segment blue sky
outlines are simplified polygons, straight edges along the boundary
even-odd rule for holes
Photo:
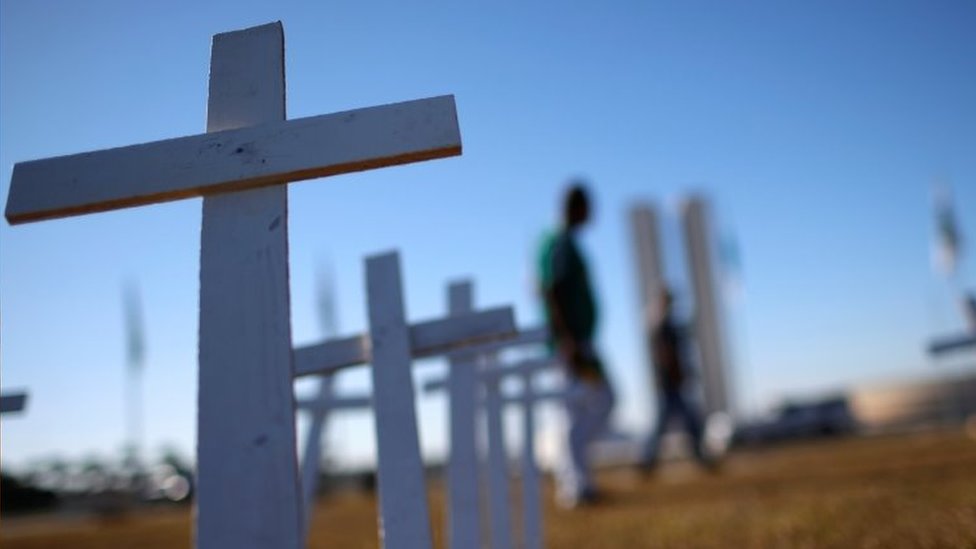
[[[650,421],[626,212],[633,199],[652,200],[670,214],[682,193],[698,190],[712,197],[718,229],[735,234],[742,253],[743,295],[730,310],[739,401],[751,408],[788,396],[883,380],[938,374],[921,350],[928,336],[961,327],[945,283],[932,273],[929,257],[932,234],[931,183],[937,177],[951,184],[965,236],[976,237],[976,5],[971,2],[636,2],[615,7],[525,3],[428,5],[219,2],[0,2],[0,197],[5,203],[14,162],[199,133],[204,129],[210,37],[215,33],[281,20],[285,27],[288,114],[297,117],[448,93],[457,98],[464,149],[463,157],[297,184],[290,188],[293,335],[297,344],[316,340],[315,268],[330,261],[336,275],[342,332],[364,329],[362,257],[396,247],[402,254],[409,316],[419,319],[442,315],[447,281],[472,276],[479,305],[514,304],[524,325],[539,320],[531,288],[531,260],[536,239],[554,220],[558,193],[569,176],[588,177],[597,198],[597,219],[583,239],[599,283],[604,317],[600,340],[622,399],[615,420],[624,429],[641,429]],[[115,455],[122,443],[124,367],[123,283],[136,280],[143,295],[148,354],[144,379],[146,444],[152,452],[167,443],[193,455],[200,200],[187,201],[15,227],[0,224],[0,284],[2,387],[31,390],[29,414],[3,422],[3,465],[18,465],[56,454],[71,457]],[[340,421],[329,440],[350,460],[372,453],[368,417]],[[443,446],[441,400],[426,400],[420,405],[425,443],[434,454]],[[362,370],[340,380],[347,391],[367,387]],[[976,264],[965,255],[961,277],[972,287]],[[674,245],[667,253],[673,279],[682,272]],[[433,362],[417,369],[424,377],[442,366]]]

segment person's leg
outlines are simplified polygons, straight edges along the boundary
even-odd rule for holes
[[[702,420],[693,402],[688,399],[689,398],[679,391],[676,395],[676,407],[682,418],[686,428],[691,438],[694,455],[703,464],[710,465],[711,461],[705,451],[703,436],[703,427]]]
[[[584,383],[585,401],[585,417],[581,423],[582,452],[580,458],[582,495],[587,498],[596,496],[596,491],[593,481],[592,465],[589,450],[592,444],[597,440],[607,431],[611,414],[614,406],[615,398],[612,388],[608,382],[599,382]]]
[[[647,470],[653,469],[657,464],[660,441],[673,412],[673,399],[668,391],[658,391],[657,396],[658,412],[654,428],[646,440],[640,456],[640,467]]]
[[[588,483],[586,467],[587,396],[584,384],[577,380],[567,380],[567,396],[565,403],[567,426],[566,451],[557,475],[557,497],[560,503],[572,507],[578,503]]]
[[[596,438],[608,430],[611,415],[616,403],[616,395],[608,380],[596,386],[593,411],[594,425],[593,437]]]

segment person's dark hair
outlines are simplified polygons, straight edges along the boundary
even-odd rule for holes
[[[574,226],[586,221],[589,215],[589,208],[590,204],[588,192],[584,183],[579,180],[574,180],[570,184],[564,196],[563,209],[563,219],[567,226]]]

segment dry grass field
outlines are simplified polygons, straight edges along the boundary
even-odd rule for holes
[[[761,450],[742,450],[730,456],[720,474],[701,472],[688,463],[666,464],[657,475],[645,479],[628,470],[602,472],[600,482],[608,494],[604,504],[583,510],[559,510],[548,501],[545,508],[547,548],[625,547],[878,547],[945,547],[976,548],[976,441],[956,431],[887,437],[813,441]],[[0,523],[0,543],[6,549],[42,547],[188,547],[191,541],[190,511],[169,509],[129,515],[117,519],[29,517],[5,518]],[[377,547],[374,498],[346,493],[323,501],[316,512],[312,548]],[[438,546],[443,546],[443,510],[441,492],[435,489],[431,496]]]

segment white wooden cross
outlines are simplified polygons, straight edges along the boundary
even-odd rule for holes
[[[340,369],[368,362],[372,363],[373,406],[375,415],[380,503],[381,538],[385,547],[424,548],[432,545],[423,469],[419,445],[411,368],[412,358],[439,355],[471,346],[515,336],[514,314],[509,307],[452,315],[442,319],[408,325],[404,309],[399,262],[397,253],[388,253],[367,258],[366,265],[369,335],[354,336],[299,348],[294,351],[296,376],[332,374]]]
[[[502,404],[514,403],[520,406],[522,417],[522,454],[521,458],[522,524],[523,548],[528,549],[541,549],[544,545],[544,536],[541,503],[541,477],[536,459],[535,435],[536,431],[535,416],[535,404],[546,401],[562,401],[567,397],[564,389],[537,391],[533,384],[533,374],[539,371],[557,369],[561,366],[556,359],[527,361],[519,366],[504,368],[505,372],[498,372],[499,375],[515,375],[522,378],[522,393],[511,397],[503,397]],[[498,433],[498,444],[502,449],[502,455],[506,456],[504,433]],[[494,412],[501,416],[501,409]]]
[[[353,396],[338,396],[334,389],[334,377],[331,375],[322,376],[316,398],[296,401],[298,409],[309,413],[311,417],[302,454],[301,466],[304,515],[304,523],[303,538],[307,541],[311,527],[312,515],[318,489],[323,432],[332,413],[343,410],[369,410],[372,406],[371,397],[367,395]]]
[[[506,405],[516,405],[520,407],[522,419],[522,453],[521,458],[522,474],[522,546],[531,549],[542,548],[544,539],[541,508],[541,478],[535,456],[535,404],[548,401],[563,401],[567,396],[565,389],[535,390],[532,380],[536,373],[557,369],[561,365],[556,358],[526,360],[509,366],[494,363],[480,372],[479,382],[485,389],[484,395],[478,395],[486,418],[488,446],[489,452],[484,464],[489,481],[490,515],[510,517],[508,502],[510,497],[508,463],[503,416],[503,410]],[[513,540],[511,533],[514,529],[508,520],[491,520],[489,527],[492,547],[512,546]],[[503,395],[498,391],[500,378],[522,378],[522,392],[514,395]],[[522,332],[515,340],[524,344],[537,343],[545,340],[545,331],[540,329]],[[453,369],[449,378],[428,380],[424,386],[426,392],[437,392],[449,388]],[[453,439],[447,468],[452,468],[455,454]]]
[[[448,380],[449,416],[449,456],[446,473],[448,482],[447,505],[446,511],[448,543],[452,549],[476,548],[480,546],[479,507],[480,503],[476,427],[476,403],[479,396],[477,378],[476,363],[469,354],[451,356]],[[473,286],[469,281],[452,283],[448,288],[448,304],[449,314],[455,316],[464,314],[474,309]]]
[[[286,121],[283,43],[281,23],[216,35],[213,39],[206,134],[22,163],[14,166],[5,216],[12,224],[204,196],[201,240],[196,531],[198,547],[299,547],[301,540],[301,500],[295,450],[294,408],[287,243],[287,182],[457,155],[462,151],[453,97],[448,96]],[[384,318],[373,323],[382,328]]]
[[[455,368],[453,363],[446,380],[429,380],[425,385],[425,391],[449,390],[450,452],[447,465],[448,479],[448,522],[450,547],[478,547],[479,489],[477,482],[476,408],[483,395],[477,389],[484,388],[483,401],[487,443],[485,465],[487,469],[491,547],[508,548],[513,546],[510,506],[509,475],[502,409],[507,402],[521,404],[523,415],[523,545],[531,548],[542,547],[542,539],[539,476],[535,460],[533,407],[537,401],[564,397],[563,391],[537,393],[532,389],[531,377],[535,372],[557,367],[559,363],[551,359],[531,359],[509,366],[485,359],[504,349],[545,343],[549,333],[543,328],[521,331],[516,338],[482,345],[454,354],[453,361],[480,360],[482,368],[476,379],[468,379],[466,373],[475,371],[470,368]],[[464,310],[473,304],[471,282],[462,282],[449,287],[449,305],[452,311]],[[499,389],[501,377],[518,376],[523,378],[523,393],[513,399],[502,395]]]
[[[28,396],[26,392],[12,392],[0,395],[0,414],[7,414],[20,412],[26,409],[26,404]]]

